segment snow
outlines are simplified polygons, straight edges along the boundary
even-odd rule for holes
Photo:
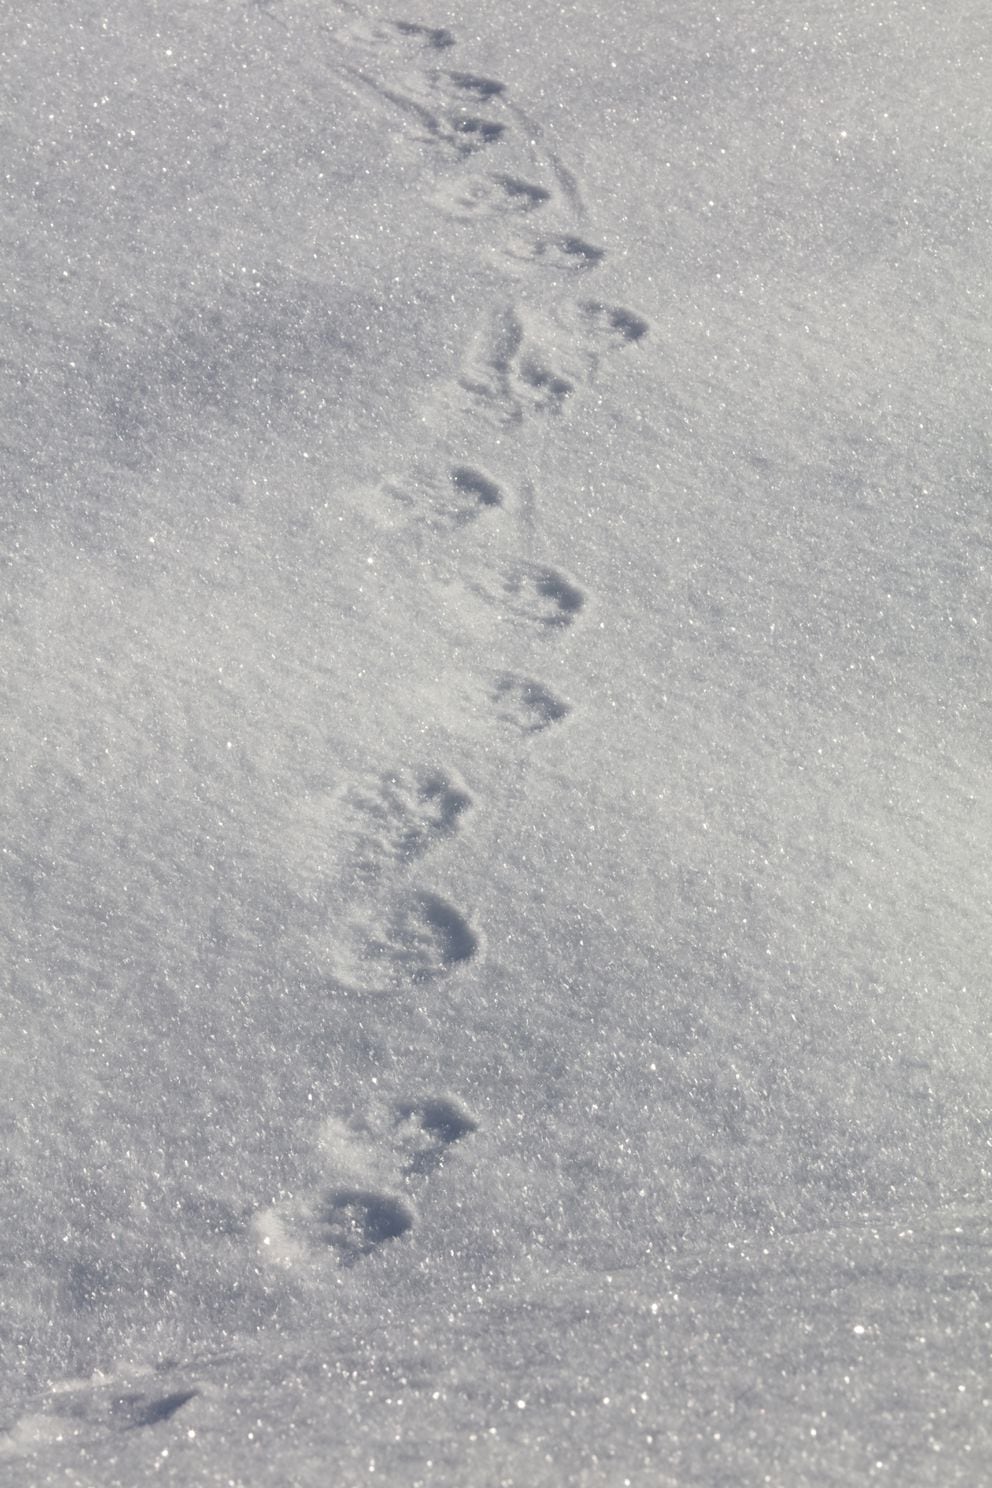
[[[500,1485],[979,1484],[992,1470],[989,1346],[988,689],[988,24],[975,6],[661,3],[360,6],[341,0],[36,2],[0,21],[4,110],[2,809],[4,1244],[0,1260],[0,1483],[15,1485]]]

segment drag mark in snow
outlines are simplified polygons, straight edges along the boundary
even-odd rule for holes
[[[509,103],[509,108],[522,127],[524,137],[530,142],[532,150],[547,164],[557,179],[561,191],[579,222],[585,218],[586,211],[582,193],[577,177],[565,164],[558,153],[545,142],[544,130],[533,117],[517,104]]]
[[[117,1403],[115,1413],[125,1429],[136,1429],[158,1424],[169,1419],[200,1393],[192,1389],[178,1391],[157,1398],[139,1395],[124,1396]]]

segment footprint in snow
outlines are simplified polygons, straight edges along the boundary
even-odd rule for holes
[[[569,707],[548,688],[537,680],[514,674],[503,674],[494,683],[490,695],[497,717],[520,733],[529,734],[540,732],[564,720],[569,714]]]
[[[433,27],[404,20],[375,20],[364,15],[356,7],[348,6],[352,13],[351,18],[333,31],[334,37],[344,45],[367,54],[392,53],[399,56],[412,52],[433,55],[450,50],[455,44],[455,36],[445,27]]]
[[[647,336],[650,326],[646,319],[635,312],[622,306],[604,303],[596,300],[582,300],[574,309],[572,319],[579,332],[591,345],[607,349],[615,349],[639,343]]]
[[[455,397],[463,406],[487,416],[497,426],[519,423],[531,415],[559,416],[582,373],[579,365],[569,366],[554,326],[535,314],[510,307],[486,316],[459,373]]]
[[[427,1177],[436,1172],[442,1165],[451,1147],[478,1130],[478,1124],[459,1103],[449,1098],[431,1098],[398,1102],[395,1108],[395,1144],[404,1157],[403,1174],[408,1179]]]
[[[414,771],[402,769],[326,791],[314,791],[298,803],[285,835],[286,852],[303,876],[311,881],[373,886],[389,875],[405,869],[460,830],[462,818],[473,806],[471,792],[452,774],[436,767]]]
[[[575,388],[594,379],[604,355],[640,343],[651,329],[644,318],[625,307],[594,300],[583,300],[546,314],[513,304],[485,315],[458,375],[456,394],[466,406],[486,415],[498,425],[519,423],[532,414],[559,416]],[[592,267],[584,251],[576,250],[566,255]],[[567,239],[574,247],[578,240]]]
[[[585,596],[580,588],[560,572],[552,567],[522,561],[510,564],[484,581],[472,586],[475,592],[504,615],[547,629],[556,630],[571,626],[585,605]]]
[[[414,137],[424,143],[440,146],[458,158],[463,159],[497,143],[506,134],[507,124],[497,119],[487,118],[468,108],[464,99],[449,107],[438,108],[433,99],[414,83],[406,88],[380,81],[363,70],[349,66],[344,69],[353,80],[407,120],[414,130]]]
[[[328,935],[314,945],[314,956],[326,965],[333,984],[344,991],[374,997],[403,994],[452,979],[481,956],[481,936],[464,913],[439,894],[418,888],[398,893],[392,885],[388,892],[365,895],[362,900],[335,916]]]
[[[289,1226],[292,1238],[307,1251],[332,1251],[341,1265],[351,1265],[370,1254],[388,1241],[400,1238],[414,1226],[413,1208],[401,1197],[373,1190],[345,1187],[332,1187],[316,1194],[296,1209]]]
[[[515,175],[496,173],[488,175],[461,176],[441,183],[434,195],[434,203],[446,216],[455,221],[468,222],[503,217],[510,218],[531,213],[545,206],[551,199],[552,193],[542,186]]]
[[[535,268],[569,276],[585,274],[599,267],[606,257],[606,251],[573,233],[531,239],[517,239],[500,252],[500,257],[509,264],[513,272],[520,274]]]
[[[455,38],[452,32],[445,28],[437,28],[404,20],[397,20],[390,23],[397,35],[410,40],[430,51],[446,51],[455,45]]]
[[[332,1118],[323,1124],[318,1144],[321,1163],[329,1177],[301,1193],[280,1201],[256,1216],[255,1229],[263,1251],[271,1261],[285,1265],[303,1262],[351,1267],[408,1234],[419,1218],[414,1202],[428,1180],[440,1171],[452,1147],[478,1130],[478,1123],[459,1102],[447,1095],[398,1100],[377,1118],[345,1121]]]
[[[156,1389],[147,1376],[169,1372],[144,1368],[109,1377],[96,1374],[90,1379],[65,1381],[55,1386],[48,1397],[33,1410],[23,1414],[9,1426],[0,1428],[0,1461],[28,1454],[54,1441],[93,1441],[112,1436],[166,1425],[201,1393],[198,1388],[185,1384],[169,1389]]]
[[[446,975],[475,958],[479,947],[478,937],[464,916],[442,897],[431,893],[417,892],[406,897],[393,906],[380,926],[373,928],[366,942],[365,956],[373,981],[393,984],[399,979],[415,984],[430,982]]]
[[[434,531],[444,531],[462,527],[506,505],[506,494],[498,481],[486,472],[470,464],[454,464],[444,473],[417,467],[400,479],[386,481],[369,493],[365,508],[384,529],[398,529],[417,526]]]
[[[468,98],[488,103],[503,96],[507,88],[502,82],[482,75],[464,71],[436,71],[428,75],[428,84],[433,91],[449,101],[457,104]]]

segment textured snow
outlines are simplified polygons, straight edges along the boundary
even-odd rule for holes
[[[397,1488],[977,1485],[992,1477],[989,884],[989,18],[980,5],[772,0],[358,4],[337,0],[34,0],[2,17],[3,574],[0,640],[3,1220],[0,1260],[0,1482],[13,1488],[397,1484]]]

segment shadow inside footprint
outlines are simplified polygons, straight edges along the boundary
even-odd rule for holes
[[[433,814],[424,823],[426,830],[437,835],[448,835],[456,830],[460,816],[472,807],[472,798],[468,792],[455,786],[445,774],[439,772],[426,776],[419,788],[419,799]]]
[[[478,1130],[478,1124],[452,1100],[440,1098],[416,1102],[403,1102],[396,1105],[397,1123],[408,1126],[420,1136],[420,1143],[414,1148],[403,1170],[406,1176],[428,1176],[440,1167],[450,1146]]]
[[[541,267],[574,274],[588,272],[602,263],[606,256],[606,251],[575,235],[562,235],[539,239],[533,243],[508,250],[510,256]]]
[[[475,177],[442,184],[434,199],[441,209],[457,220],[467,221],[499,214],[522,214],[532,212],[552,200],[550,191],[518,177],[502,174]]]
[[[478,945],[477,938],[459,912],[438,896],[423,893],[419,899],[418,912],[423,921],[435,934],[441,961],[445,967],[468,960],[475,954]]]
[[[620,342],[635,343],[641,340],[649,331],[649,323],[642,317],[622,307],[607,305],[597,301],[585,301],[581,307],[582,314],[588,325],[600,334]]]
[[[465,143],[471,148],[472,144],[483,145],[493,144],[501,138],[505,131],[505,126],[497,122],[469,116],[460,116],[452,120],[452,128],[455,133],[465,138]]]
[[[553,570],[539,570],[535,578],[535,587],[541,596],[550,600],[557,608],[558,616],[547,617],[548,623],[566,623],[582,609],[584,602],[584,597],[581,591]]]
[[[504,579],[503,590],[517,612],[548,627],[562,627],[570,624],[583,608],[584,598],[582,591],[554,569],[533,565],[525,565],[509,572]]]
[[[575,261],[578,266],[585,268],[595,267],[605,259],[605,250],[594,245],[576,236],[566,235],[556,240],[554,244],[560,254],[566,259]]]
[[[399,34],[420,40],[426,46],[435,50],[445,50],[454,46],[456,37],[446,28],[434,28],[421,24],[398,20],[392,23]]]
[[[529,355],[520,359],[519,370],[520,380],[528,391],[533,405],[541,411],[556,415],[560,414],[565,401],[574,390],[574,384],[568,379],[544,365],[533,356]]]
[[[492,508],[502,506],[503,496],[499,486],[492,480],[468,466],[457,466],[450,471],[450,481],[458,492],[470,497],[481,506]]]
[[[569,714],[569,707],[541,683],[524,677],[505,675],[497,681],[492,695],[499,718],[526,734],[537,733],[564,720]]]
[[[494,181],[501,187],[507,197],[530,209],[543,205],[551,199],[550,191],[519,178],[504,174],[493,176]]]
[[[367,942],[367,953],[372,968],[380,967],[390,983],[400,978],[420,985],[446,975],[474,957],[479,947],[478,938],[465,918],[450,904],[438,895],[421,892],[410,896],[398,906],[385,926],[383,935],[374,937]]]
[[[119,1398],[113,1405],[113,1418],[124,1430],[134,1430],[154,1425],[167,1420],[198,1395],[197,1389],[177,1391],[158,1398],[141,1395],[130,1395]]]
[[[343,1265],[348,1265],[370,1254],[382,1244],[400,1237],[412,1228],[414,1221],[413,1211],[402,1200],[369,1190],[342,1188],[330,1191],[324,1198],[316,1216],[323,1242],[336,1251]]]
[[[505,85],[501,82],[480,75],[456,71],[452,71],[447,74],[448,79],[460,90],[482,99],[489,99],[500,95],[505,92]]]

